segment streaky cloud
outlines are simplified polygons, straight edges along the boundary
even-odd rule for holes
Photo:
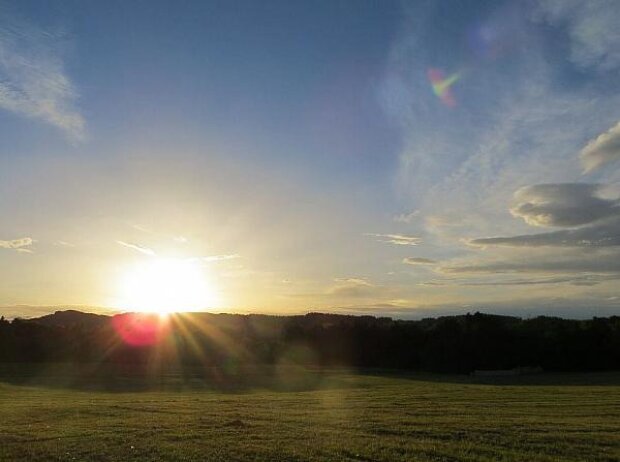
[[[117,240],[116,242],[120,245],[125,247],[131,249],[148,256],[154,256],[156,255],[155,251],[149,248],[142,246],[138,244],[128,242]]]
[[[620,273],[620,255],[616,250],[604,254],[582,255],[559,258],[533,258],[528,260],[520,259],[508,259],[500,261],[474,261],[470,263],[448,264],[440,267],[438,271],[444,274],[464,274],[519,273],[595,273],[599,274],[612,273]]]
[[[349,277],[347,278],[335,278],[335,284],[327,291],[326,295],[330,296],[339,297],[366,298],[372,298],[380,295],[385,292],[385,287],[375,285],[364,278]]]
[[[378,242],[388,243],[396,245],[410,245],[414,246],[420,244],[421,238],[416,236],[400,234],[385,234],[371,233],[367,233],[366,236],[374,237],[378,238]]]
[[[415,217],[416,217],[420,215],[420,211],[418,210],[414,210],[408,213],[402,213],[394,217],[394,221],[396,222],[405,223],[411,223]]]
[[[568,284],[582,286],[593,286],[606,281],[616,280],[620,279],[620,274],[586,274],[584,275],[577,275],[561,276],[538,278],[525,278],[519,279],[474,281],[461,279],[457,280],[448,279],[427,281],[420,283],[421,286],[470,286],[474,287],[479,286],[526,286],[562,284]]]
[[[575,229],[533,234],[519,235],[507,237],[501,237],[479,238],[468,241],[469,245],[481,247],[493,246],[510,247],[611,247],[620,245],[620,217],[606,223]]]
[[[434,265],[438,263],[437,261],[432,259],[420,257],[407,257],[403,258],[402,263],[410,265]]]
[[[620,121],[615,126],[611,127],[607,132],[601,134],[596,138],[590,141],[583,149],[580,153],[580,159],[585,173],[596,170],[609,163],[620,160]]]
[[[60,129],[73,141],[83,140],[85,136],[85,120],[74,104],[78,96],[74,86],[66,72],[59,44],[61,36],[11,17],[0,4],[0,13],[4,16],[0,25],[0,99],[0,108],[29,118],[41,120]]]
[[[620,18],[620,10],[615,0],[591,0],[585,1],[563,0],[539,0],[538,5],[541,16],[551,24],[564,26],[568,34],[571,57],[572,62],[583,68],[592,67],[607,71],[615,70],[620,68]]]
[[[240,258],[240,254],[223,254],[221,255],[215,255],[200,257],[200,261],[201,260],[208,263],[212,262],[216,262],[230,260]]]

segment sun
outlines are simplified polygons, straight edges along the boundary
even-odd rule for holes
[[[203,265],[198,261],[191,259],[161,258],[155,258],[128,268],[122,275],[119,282],[119,305],[134,311],[159,313],[163,315],[175,312],[194,311],[207,309],[217,304],[217,296]]]

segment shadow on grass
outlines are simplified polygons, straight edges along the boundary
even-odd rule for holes
[[[508,386],[512,385],[519,386],[620,386],[620,371],[586,372],[548,372],[509,376],[481,376],[416,372],[406,372],[394,370],[378,369],[365,369],[357,371],[359,374],[376,377],[387,377],[424,382],[485,385],[496,386]]]
[[[256,366],[231,369],[217,367],[158,370],[149,370],[135,365],[79,364],[0,364],[0,382],[9,385],[120,393],[129,392],[162,391],[182,391],[203,390],[230,393],[247,393],[259,390],[279,392],[297,392],[324,389],[353,388],[359,385],[342,371],[306,368],[298,366]]]
[[[465,375],[438,374],[379,369],[310,368],[298,366],[247,366],[234,368],[212,367],[193,367],[178,369],[155,370],[136,365],[98,364],[0,364],[0,382],[10,385],[118,393],[156,391],[211,391],[223,393],[250,393],[254,391],[297,392],[332,389],[371,388],[378,383],[373,379],[384,378],[442,384],[468,384],[498,386],[620,386],[620,372],[562,373],[545,373],[533,375],[494,377],[476,377]]]

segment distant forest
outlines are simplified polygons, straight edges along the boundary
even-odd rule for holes
[[[197,313],[172,315],[165,319],[150,315],[128,314],[105,316],[73,311],[62,311],[36,319],[0,320],[0,363],[47,363],[66,362],[129,365],[139,370],[142,366],[165,367],[168,363],[183,368],[209,367],[231,370],[238,366],[292,364],[325,367],[375,368],[454,373],[470,373],[475,370],[494,370],[521,367],[540,367],[546,371],[595,371],[620,369],[620,316],[587,320],[570,320],[543,316],[531,319],[483,314],[479,313],[415,321],[366,316],[351,316],[314,313],[298,316],[241,315]]]

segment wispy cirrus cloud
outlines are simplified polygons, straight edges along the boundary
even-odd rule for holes
[[[371,298],[384,293],[385,289],[384,287],[376,285],[363,278],[350,277],[352,278],[337,278],[334,280],[335,284],[327,290],[327,295],[331,296],[340,297],[365,298]]]
[[[85,137],[85,120],[75,105],[78,95],[74,85],[66,72],[62,54],[62,34],[40,28],[32,24],[14,18],[0,4],[0,13],[3,17],[0,23],[0,108],[26,117],[43,121],[60,129],[72,140],[79,141]]]
[[[366,233],[365,236],[376,237],[379,242],[388,243],[396,245],[409,245],[413,246],[417,245],[421,242],[421,238],[416,236],[411,235],[397,234],[386,234],[370,233]]]
[[[402,263],[410,265],[433,265],[437,263],[437,261],[432,259],[420,257],[405,257],[402,261]]]
[[[66,247],[71,248],[76,247],[76,244],[69,242],[61,240],[58,240],[53,243],[54,246],[62,247]]]
[[[240,254],[222,254],[220,255],[215,255],[199,257],[200,260],[207,263],[224,261],[229,260],[240,258]]]
[[[403,223],[411,223],[414,219],[420,215],[420,211],[418,210],[413,210],[412,212],[399,214],[394,217],[394,221],[396,222]]]
[[[116,243],[122,246],[133,250],[148,256],[155,256],[156,252],[153,250],[147,247],[138,244],[117,240]]]
[[[32,238],[28,237],[16,239],[10,240],[0,240],[0,249],[9,249],[24,253],[32,253],[32,249],[30,247],[36,242]]]
[[[240,254],[220,254],[216,255],[212,255],[195,257],[185,257],[186,260],[207,263],[226,261],[235,259],[240,258]],[[158,255],[154,250],[148,247],[136,243],[117,240],[116,243],[122,246],[151,257],[154,257]]]
[[[538,0],[539,13],[543,19],[553,24],[565,27],[570,39],[570,57],[573,62],[582,67],[598,67],[604,70],[612,70],[620,68],[620,27],[620,10],[615,0],[590,0],[585,2],[578,0]]]

